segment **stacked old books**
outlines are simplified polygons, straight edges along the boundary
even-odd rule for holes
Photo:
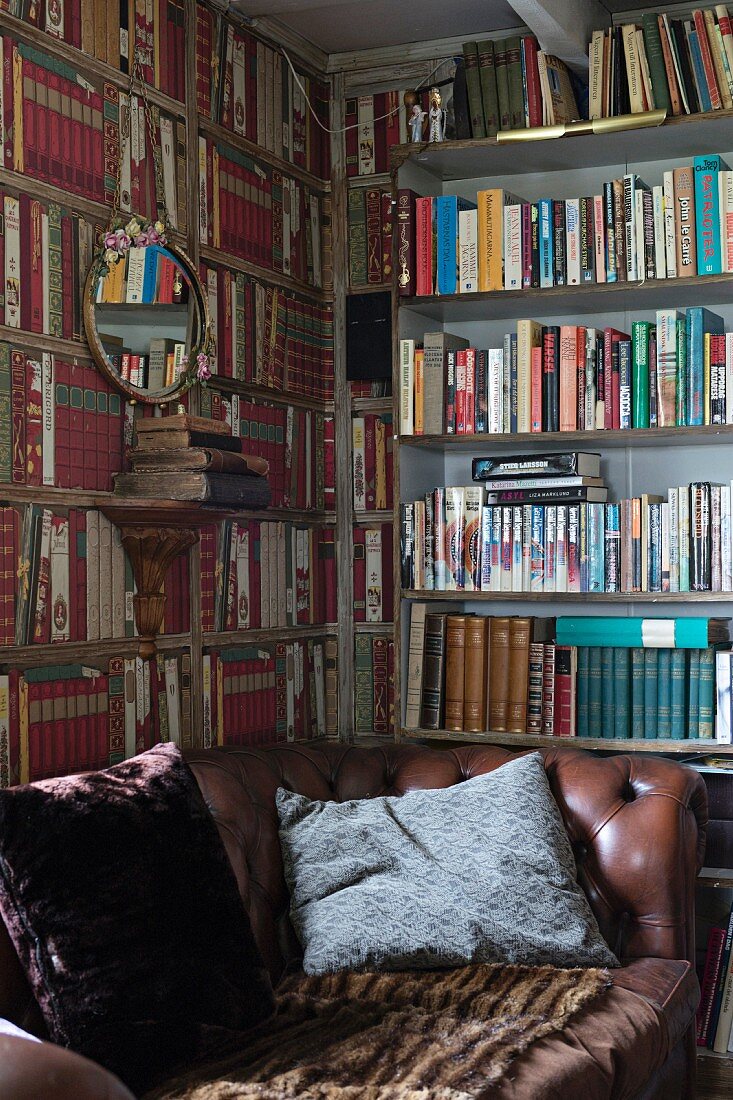
[[[143,418],[136,423],[137,443],[129,456],[133,473],[120,473],[115,476],[115,496],[129,498],[149,498],[190,501],[236,507],[263,508],[270,503],[270,489],[267,478],[268,464],[263,458],[243,453],[241,439],[230,434],[230,427],[226,423],[183,414],[164,417]]]

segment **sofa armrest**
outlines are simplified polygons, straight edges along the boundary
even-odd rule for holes
[[[35,1042],[9,1035],[0,1035],[0,1100],[103,1100],[134,1100],[132,1095],[119,1079],[95,1063],[64,1048],[48,1043]]]

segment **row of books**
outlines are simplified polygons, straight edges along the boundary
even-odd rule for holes
[[[1,538],[0,599],[0,645],[22,645],[90,641],[136,636],[133,609],[135,585],[131,566],[122,545],[119,530],[98,510],[48,508],[37,504],[0,507]],[[163,628],[165,634],[185,633],[190,627],[190,607],[188,561],[184,555],[171,565],[165,580],[166,601]]]
[[[173,384],[185,368],[184,360],[186,351],[186,343],[156,337],[150,338],[148,354],[132,353],[124,344],[122,339],[113,338],[109,334],[99,333],[109,361],[121,379],[136,387],[157,392]]]
[[[329,401],[333,401],[333,312],[330,305],[319,303],[287,290],[264,283],[249,275],[222,267],[201,263],[200,268],[202,283],[207,289],[216,353],[211,369],[220,377],[234,378],[273,389]]]
[[[391,146],[408,142],[407,110],[404,104],[404,90],[391,90],[383,92],[350,97],[345,100],[344,112],[346,169],[348,177],[367,176],[389,172],[389,158]],[[418,100],[422,109],[427,113],[429,90],[425,88],[418,92]]]
[[[468,340],[448,332],[425,333],[422,343],[411,339],[400,340],[400,435],[540,433],[591,430],[621,430],[733,423],[733,338],[721,317],[705,307],[691,307],[686,310],[658,309],[653,320],[633,320],[630,334],[610,326],[601,329],[588,325],[544,325],[532,320],[518,320],[516,332],[505,334],[501,347],[486,349],[470,347]]]
[[[118,262],[111,264],[107,272],[99,282],[96,297],[97,303],[156,304],[172,304],[185,303],[188,298],[188,282],[179,267],[165,250],[155,244],[142,247],[132,246]]]
[[[203,654],[203,747],[222,745],[259,746],[335,735],[338,731],[337,696],[337,640],[331,637],[305,641],[283,642],[268,646],[234,647]]]
[[[83,335],[82,297],[83,285],[92,259],[96,235],[101,227],[90,224],[83,216],[53,203],[44,203],[23,192],[19,197],[3,190],[1,205],[3,216],[0,226],[0,324],[34,333],[79,340]]]
[[[317,411],[302,410],[289,406],[271,406],[243,400],[236,394],[229,398],[208,387],[202,394],[202,415],[230,424],[232,435],[242,440],[247,453],[264,458],[268,462],[272,506],[302,509],[332,510],[335,506],[335,449],[334,418]]]
[[[692,9],[689,18],[674,18],[666,13],[644,12],[639,23],[628,23],[592,33],[589,52],[589,118],[599,118],[663,108],[670,114],[677,115],[729,108],[733,105],[733,36],[727,5],[720,4],[708,9]]]
[[[134,56],[140,61],[146,82],[168,95],[183,101],[185,97],[185,67],[179,62],[185,53],[185,0],[168,0],[164,3],[145,3],[138,0],[120,0],[119,6],[92,0],[0,0],[0,9],[46,32],[50,37],[58,39],[127,74]]]
[[[394,734],[395,728],[394,699],[394,643],[392,639],[384,636],[356,633],[355,638],[354,704],[354,729],[357,734]]]
[[[465,42],[462,47],[470,118],[471,138],[478,139],[495,136],[497,131],[548,125],[576,120],[580,117],[568,69],[562,61],[540,49],[536,38],[528,34],[504,39]]]
[[[351,399],[391,397],[391,381],[379,379],[371,380],[352,381],[349,383],[350,389]]]
[[[203,629],[209,631],[226,631],[297,626],[336,622],[335,530],[329,527],[307,527],[286,522],[228,521],[218,528],[208,527],[201,531],[201,618]]]
[[[113,475],[123,466],[123,411],[121,399],[93,364],[80,362],[73,365],[46,352],[37,357],[0,341],[0,483],[111,491]]]
[[[404,216],[408,250],[414,257],[414,278],[400,279],[400,293],[422,295],[467,293],[718,274],[733,270],[729,224],[733,219],[733,175],[718,154],[694,157],[693,164],[664,171],[662,183],[650,187],[633,172],[604,183],[599,194],[573,198],[543,198],[530,203],[500,188],[477,191],[476,201],[450,195],[421,197],[405,193]]]
[[[157,217],[154,159],[142,101],[137,95],[129,96],[110,82],[91,83],[69,64],[5,35],[0,40],[4,76],[2,141],[4,168],[51,184],[73,194],[110,205],[114,204],[118,175],[120,179],[120,209]],[[186,232],[186,212],[185,123],[154,107],[153,116],[159,145],[166,202],[172,227]]]
[[[353,614],[355,622],[393,622],[393,536],[391,524],[382,524],[376,527],[367,528],[356,526],[353,531]]]
[[[223,15],[197,3],[196,21],[196,74],[197,104],[199,115],[245,138],[272,153],[324,179],[330,176],[329,119],[330,88],[327,82],[316,78],[299,68],[296,79],[282,52],[259,40]],[[309,103],[315,111],[318,121],[310,114]]]
[[[488,731],[563,737],[677,739],[712,739],[714,735],[716,650],[708,644],[708,620],[698,620],[698,632],[706,643],[704,648],[658,646],[673,620],[635,620],[641,636],[646,621],[648,646],[626,647],[617,639],[609,646],[560,645],[561,621],[552,619],[432,613],[426,604],[412,603],[411,611],[406,708],[406,727],[467,732]],[[712,635],[727,635],[723,620]]]
[[[351,288],[392,282],[392,195],[390,189],[352,187],[348,195],[348,233],[349,279]]]
[[[708,930],[702,967],[699,975],[701,994],[696,1016],[696,1032],[697,1044],[722,1054],[733,1053],[733,904],[728,913],[721,919],[714,922]]]
[[[353,505],[356,513],[392,508],[393,498],[393,446],[392,415],[387,413],[378,414],[366,413],[362,416],[352,416]]]
[[[516,488],[486,489],[478,486],[436,488],[419,500],[401,505],[401,540],[402,588],[433,591],[634,593],[638,592],[733,592],[731,524],[731,486],[698,482],[669,490],[667,498],[649,493],[615,503],[559,503],[608,495],[605,486],[582,485],[583,477],[563,479],[527,479]]]
[[[290,276],[315,287],[325,286],[324,269],[329,262],[322,262],[321,221],[326,217],[329,200],[301,182],[244,153],[201,136],[199,142],[200,201],[199,206],[199,238],[201,244],[222,250],[265,268]]]
[[[191,660],[188,652],[178,655],[158,654],[153,662],[138,658],[111,657],[106,668],[69,664],[14,670],[0,677],[0,788],[77,772],[104,768],[133,756],[160,741],[172,741],[184,748],[192,748],[191,699]]]

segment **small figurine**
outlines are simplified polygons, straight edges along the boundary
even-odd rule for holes
[[[423,141],[423,130],[424,120],[426,116],[426,112],[421,109],[419,104],[413,104],[410,118],[411,140],[414,143],[419,143]]]
[[[442,105],[441,93],[436,86],[430,90],[429,100],[430,108],[428,114],[428,142],[443,142],[445,139],[445,130],[446,112]]]

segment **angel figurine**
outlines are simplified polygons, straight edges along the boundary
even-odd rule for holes
[[[419,143],[423,141],[423,126],[426,115],[425,111],[421,109],[419,103],[415,103],[412,107],[411,115],[409,121],[411,132],[411,141]]]
[[[443,142],[445,139],[445,130],[446,112],[442,105],[442,100],[439,88],[435,87],[430,90],[429,101],[428,123],[429,127],[428,134],[428,142]]]

